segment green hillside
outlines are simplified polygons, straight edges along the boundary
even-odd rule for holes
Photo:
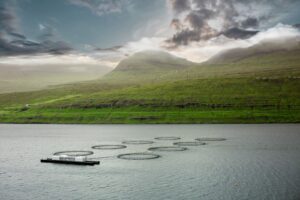
[[[288,39],[290,40],[285,39],[274,41],[263,41],[247,48],[236,48],[224,51],[217,54],[210,59],[205,63],[210,64],[220,64],[236,62],[241,61],[241,60],[253,57],[257,57],[261,59],[264,59],[264,54],[274,56],[279,52],[287,52],[287,56],[288,55],[293,51],[298,49],[299,51],[300,47],[300,43],[299,43],[297,38],[293,38],[295,39]],[[265,62],[269,62],[269,60],[265,60]]]
[[[158,58],[157,53],[143,53],[135,55],[120,63],[118,67],[104,78],[97,81],[65,85],[55,88],[41,91],[7,94],[0,95],[0,122],[32,123],[237,123],[300,122],[300,49],[295,50],[281,50],[248,55],[236,60],[226,59],[222,62],[207,62],[203,64],[194,64],[182,59],[176,58],[165,54]],[[138,77],[132,82],[132,77]]]
[[[153,74],[153,71],[163,71],[182,70],[194,64],[194,63],[191,62],[184,59],[173,56],[170,54],[165,52],[155,51],[145,51],[134,54],[133,56],[132,56],[126,59],[122,60],[119,64],[111,74],[113,74],[117,72],[124,72],[139,73],[143,73],[147,72]]]
[[[121,82],[126,84],[130,83],[145,82],[149,81],[156,82],[161,80],[165,80],[165,77],[171,72],[181,72],[193,66],[196,66],[197,64],[178,57],[173,56],[169,53],[156,51],[144,51],[135,54],[126,59],[122,60],[115,69],[105,76],[104,79],[106,81],[113,81],[114,83]]]

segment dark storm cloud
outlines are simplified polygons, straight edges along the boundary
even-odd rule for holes
[[[98,15],[102,15],[110,13],[121,12],[125,6],[126,6],[130,4],[130,0],[68,0],[69,2],[70,3],[74,5],[84,7],[92,11],[94,14]]]
[[[13,2],[9,3],[5,2],[0,3],[0,31],[6,31],[9,33],[16,32],[18,21],[18,19],[15,13],[14,7],[13,6]]]
[[[122,45],[118,45],[116,46],[115,46],[107,48],[95,48],[96,51],[104,51],[102,52],[109,51],[117,51],[123,47]]]
[[[237,39],[239,38],[244,39],[252,36],[258,32],[246,30],[249,29],[257,29],[263,23],[268,23],[269,19],[280,16],[282,11],[278,8],[298,2],[295,0],[285,0],[287,1],[279,0],[168,0],[174,12],[174,19],[171,23],[171,26],[175,28],[176,32],[167,42],[175,46],[184,44],[185,46],[190,42],[204,40],[221,35],[222,34],[228,37]],[[214,27],[209,23],[213,20],[217,21],[220,23],[218,27]]]
[[[256,18],[251,17],[249,18],[248,18],[245,20],[241,22],[241,26],[244,28],[249,28],[258,27],[259,23],[259,20]]]
[[[38,42],[32,41],[28,39],[19,31],[18,24],[18,17],[16,14],[14,1],[8,1],[0,4],[0,56],[6,56],[25,55],[45,53],[54,54],[63,54],[72,50],[72,48],[66,43],[62,41],[56,41],[51,39],[52,33],[47,31],[42,34],[48,34],[48,36],[44,35],[42,36],[43,40]]]
[[[300,24],[294,24],[296,25],[292,25],[299,30],[300,30]]]
[[[16,33],[12,32],[8,34],[10,34],[10,35],[16,38],[17,38],[24,40],[27,38],[25,36],[19,33]]]
[[[202,10],[194,11],[193,11],[188,14],[185,19],[190,25],[193,29],[200,29],[204,26],[206,25],[206,19],[208,19],[212,18],[215,14],[213,11],[206,9],[200,9]]]
[[[242,29],[236,28],[233,28],[229,29],[221,33],[222,34],[229,38],[238,39],[246,39],[251,37],[257,34],[259,32],[257,31],[244,30]]]
[[[190,1],[184,0],[170,0],[172,8],[176,13],[180,13],[189,9],[190,9]]]
[[[174,19],[170,22],[172,23],[170,24],[173,29],[177,30],[177,31],[182,29],[182,25],[179,19]]]
[[[179,45],[186,45],[191,41],[198,41],[200,40],[200,36],[198,32],[199,31],[193,30],[185,29],[178,32],[169,40],[167,41],[175,43]]]
[[[43,53],[56,54],[64,54],[69,51],[72,50],[66,43],[58,41],[59,42],[53,41],[44,41],[39,43],[27,40],[14,40],[10,42],[2,38],[0,38],[0,56],[7,56],[26,55],[39,54]]]

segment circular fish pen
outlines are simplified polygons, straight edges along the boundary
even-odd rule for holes
[[[183,146],[199,146],[207,144],[206,143],[198,141],[192,141],[190,142],[177,142],[173,143],[174,145]]]
[[[160,140],[179,140],[182,138],[173,136],[169,136],[167,137],[156,137],[153,139]]]
[[[188,150],[188,148],[180,146],[162,146],[160,147],[152,147],[147,149],[150,151],[167,151],[165,152],[174,151],[183,151]]]
[[[79,151],[76,150],[72,151],[62,151],[56,152],[52,155],[59,155],[57,156],[62,155],[71,156],[75,157],[80,156],[88,156],[93,154],[93,151]]]
[[[194,140],[201,141],[223,141],[227,139],[225,138],[197,138]]]
[[[126,145],[96,145],[91,147],[92,149],[103,150],[112,150],[123,149],[127,147]]]
[[[145,160],[156,159],[162,156],[159,155],[150,153],[129,153],[125,154],[120,154],[116,157],[120,159],[131,160]]]
[[[140,145],[145,144],[153,144],[154,142],[153,141],[143,140],[127,140],[129,141],[124,141],[121,143],[126,144]]]

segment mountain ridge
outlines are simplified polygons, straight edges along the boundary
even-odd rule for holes
[[[136,53],[129,57],[121,61],[113,71],[121,71],[142,70],[151,70],[155,69],[166,70],[181,69],[187,67],[188,65],[192,65],[196,63],[194,63],[185,59],[174,56],[166,52],[160,51],[143,51]]]
[[[300,38],[296,37],[294,38],[290,38],[286,40],[274,41],[263,41],[255,45],[249,47],[243,48],[234,48],[223,51],[219,53],[212,57],[204,63],[209,64],[221,64],[233,62],[236,62],[245,58],[253,56],[266,54],[283,51],[282,52],[286,51],[299,50],[300,48]]]

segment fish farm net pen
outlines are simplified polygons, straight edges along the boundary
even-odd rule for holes
[[[160,158],[162,156],[155,154],[150,153],[146,153],[142,152],[144,153],[134,153],[120,154],[116,157],[120,159],[131,160],[147,160]]]
[[[53,153],[53,155],[60,155],[73,156],[77,157],[78,156],[86,156],[94,154],[94,152],[92,151],[80,151],[74,150],[72,151],[61,151]]]
[[[124,144],[137,144],[135,145],[144,144],[153,144],[154,142],[153,141],[145,140],[129,140],[121,142]]]
[[[110,150],[123,149],[127,147],[126,145],[96,145],[91,147],[92,149],[103,150]]]
[[[198,141],[193,141],[191,142],[177,142],[173,143],[174,145],[183,146],[199,146],[207,144],[206,143]]]
[[[160,147],[151,147],[147,149],[150,151],[184,151],[189,149],[187,147],[177,146],[162,146]]]
[[[160,140],[179,140],[182,138],[173,136],[169,136],[167,137],[156,137],[153,139]]]
[[[194,140],[201,141],[223,141],[227,139],[225,138],[197,138]]]

